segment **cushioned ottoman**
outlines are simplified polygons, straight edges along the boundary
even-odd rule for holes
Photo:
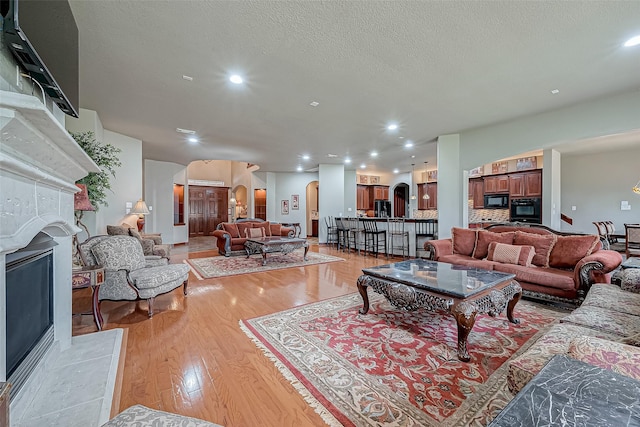
[[[622,337],[640,334],[640,316],[637,316],[604,308],[592,306],[581,306],[564,318],[560,320],[563,323],[569,323],[594,329]]]
[[[534,343],[527,351],[510,362],[509,363],[507,382],[509,389],[513,394],[517,394],[547,363],[554,355],[561,354],[567,354],[571,340],[576,337],[589,336],[595,336],[603,338],[615,338],[615,335],[611,335],[592,329],[576,325],[568,324],[558,324],[553,326],[550,330]]]
[[[614,311],[640,316],[640,294],[624,290],[615,285],[607,284],[594,284],[591,288],[584,301],[581,307],[598,307]]]
[[[640,348],[625,344],[602,339],[595,337],[589,337],[586,336],[573,339],[569,347],[568,355],[578,360],[631,377],[640,381]]]
[[[152,409],[146,407],[141,405],[134,405],[122,412],[102,426],[103,427],[173,427],[220,427],[220,425],[208,422],[198,419]]]

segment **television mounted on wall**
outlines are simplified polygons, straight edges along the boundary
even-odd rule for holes
[[[78,29],[68,0],[0,0],[0,12],[4,18],[3,27],[5,45],[7,46],[27,74],[41,85],[44,91],[63,112],[74,117],[78,117],[79,103],[79,52]]]

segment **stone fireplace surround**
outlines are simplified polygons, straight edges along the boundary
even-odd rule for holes
[[[73,197],[77,189],[75,182],[90,172],[96,172],[100,170],[37,97],[0,90],[0,348],[6,348],[6,305],[11,303],[6,300],[6,255],[26,246],[41,231],[51,236],[57,244],[53,250],[54,274],[53,306],[54,340],[52,349],[48,352],[32,374],[37,380],[30,378],[22,389],[12,400],[12,408],[28,395],[34,392],[32,383],[43,383],[46,379],[48,367],[56,362],[46,359],[72,348],[72,295],[71,283],[72,267],[72,236],[80,230],[74,224]],[[7,381],[6,354],[0,350],[0,382]]]

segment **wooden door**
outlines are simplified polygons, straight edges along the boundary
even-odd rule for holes
[[[189,204],[190,208],[189,215],[189,236],[208,236],[212,235],[218,224],[228,220],[228,187],[211,187],[189,186]]]
[[[266,189],[255,189],[254,192],[254,217],[261,219],[266,220]]]
[[[405,187],[397,186],[394,190],[394,217],[402,218],[406,216],[406,194]]]

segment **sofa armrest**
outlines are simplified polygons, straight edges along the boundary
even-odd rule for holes
[[[293,238],[295,234],[295,232],[294,228],[290,227],[283,227],[285,226],[281,227],[281,237],[286,237]]]
[[[213,235],[217,240],[217,244],[219,252],[223,255],[228,256],[230,255],[231,247],[231,235],[227,231],[221,230],[214,230]]]
[[[447,239],[429,240],[424,243],[424,249],[430,252],[430,259],[436,261],[442,256],[451,255],[453,254],[452,239],[449,238]]]
[[[621,289],[623,290],[636,293],[640,293],[640,269],[636,268],[627,268],[622,272]]]
[[[581,259],[576,265],[574,269],[574,280],[578,287],[578,292],[585,296],[590,286],[594,283],[602,282],[603,283],[609,283],[608,274],[620,266],[622,262],[622,257],[619,252],[608,250],[601,250]]]

